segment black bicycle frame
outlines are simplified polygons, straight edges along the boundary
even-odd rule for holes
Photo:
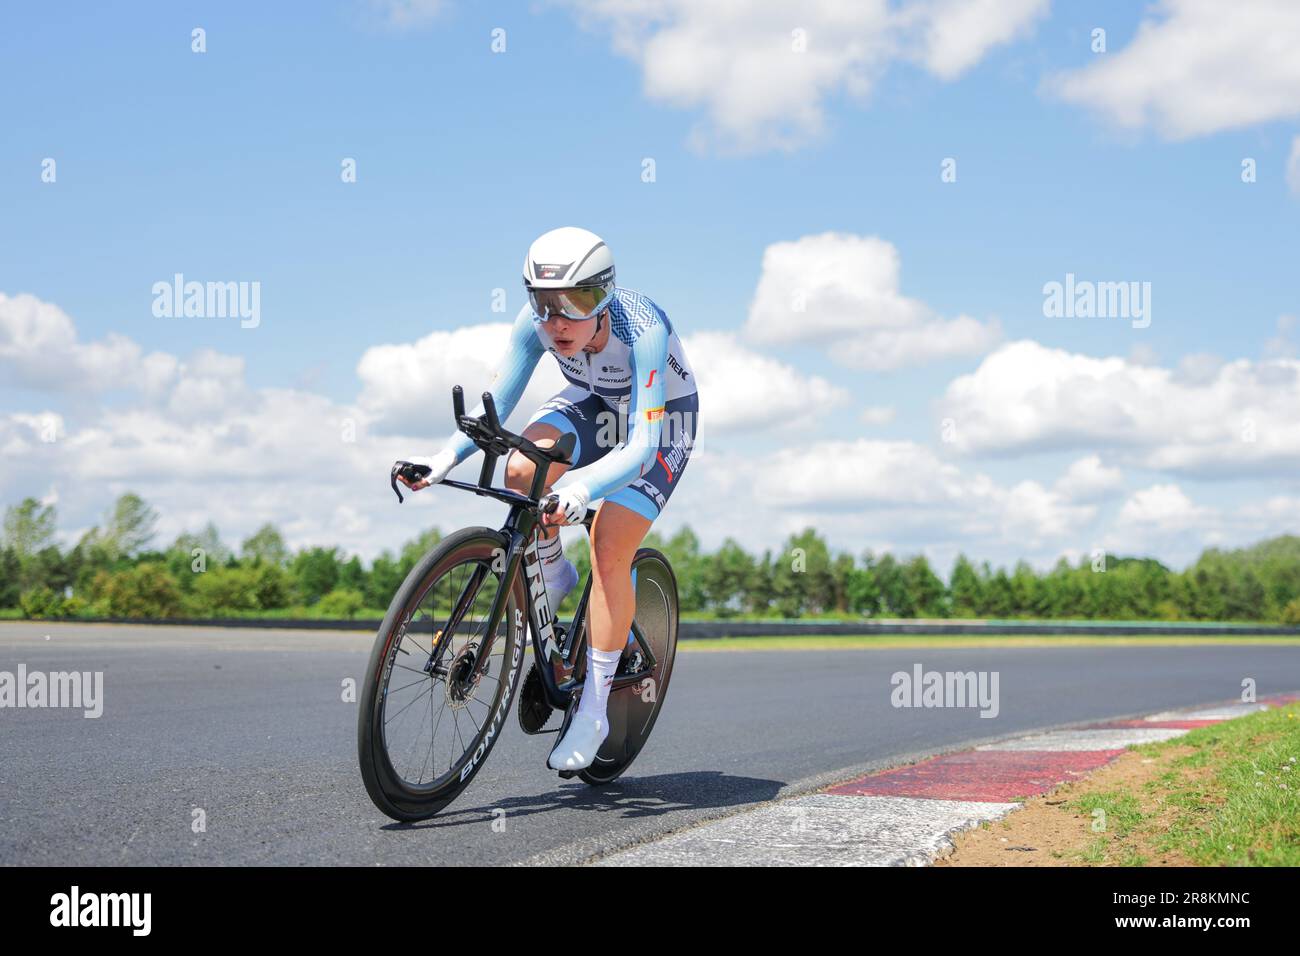
[[[490,611],[476,667],[481,669],[488,658],[523,559],[540,523],[541,498],[552,462],[568,463],[574,447],[574,437],[564,434],[552,449],[541,449],[526,439],[505,431],[500,425],[490,393],[484,393],[484,416],[465,416],[462,391],[458,385],[452,390],[457,424],[485,454],[477,485],[444,478],[441,484],[499,500],[511,507],[501,531],[507,536],[502,582]],[[541,577],[540,559],[534,554],[536,571],[525,580],[529,622],[535,659],[548,703],[555,709],[565,710],[573,695],[585,682],[572,678],[557,684],[552,664],[559,661],[568,673],[574,669],[580,651],[586,647],[587,608],[592,587],[589,574],[572,621],[558,642],[555,636],[556,622]],[[490,486],[498,457],[512,449],[521,451],[536,467],[527,497],[512,490]],[[435,670],[443,649],[477,593],[486,574],[474,574],[455,603],[444,634],[432,648],[427,670]],[[611,690],[641,683],[658,663],[634,618],[631,631],[643,656],[644,666],[635,673],[615,677]],[[595,512],[589,509],[582,523],[589,535]]]

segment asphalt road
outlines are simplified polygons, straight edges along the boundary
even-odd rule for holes
[[[1034,729],[1238,698],[1243,678],[1255,679],[1259,695],[1300,690],[1300,647],[1263,645],[705,652],[683,645],[663,712],[650,742],[626,777],[603,789],[560,779],[543,765],[554,736],[527,737],[513,720],[472,786],[440,816],[419,825],[397,825],[373,808],[358,777],[355,746],[356,704],[343,701],[342,682],[360,678],[372,638],[364,634],[48,624],[0,623],[0,671],[103,671],[103,715],[92,720],[71,709],[0,709],[0,865],[267,864],[359,865],[573,863],[772,798],[804,792],[885,764]],[[890,676],[918,665],[938,671],[996,671],[999,675],[999,714],[982,719],[976,709],[893,707]]]

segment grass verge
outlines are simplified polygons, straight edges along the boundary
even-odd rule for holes
[[[1027,801],[1024,808],[991,825],[956,835],[956,850],[939,865],[1250,866],[1300,866],[1300,704],[1292,704],[1194,730],[1170,741],[1139,746],[1089,777]]]

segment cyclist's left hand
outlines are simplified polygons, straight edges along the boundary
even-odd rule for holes
[[[591,495],[581,483],[553,490],[558,499],[558,505],[552,514],[543,514],[543,524],[548,526],[581,523],[585,517]]]

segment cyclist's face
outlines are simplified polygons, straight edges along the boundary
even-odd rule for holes
[[[567,357],[575,355],[590,343],[596,334],[597,324],[596,319],[574,320],[561,315],[548,316],[545,322],[545,329],[558,350]]]

